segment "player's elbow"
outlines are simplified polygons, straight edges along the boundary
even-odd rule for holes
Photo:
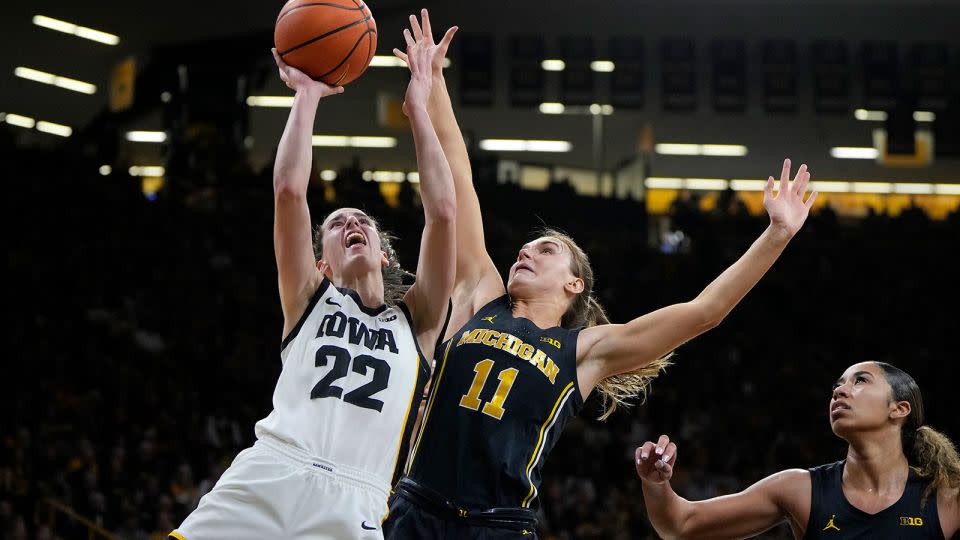
[[[456,201],[454,197],[445,198],[444,197],[431,206],[428,217],[426,218],[437,224],[449,226],[454,224],[456,219]]]
[[[274,182],[274,197],[277,202],[296,201],[305,198],[306,192],[299,186],[292,182],[279,180]]]
[[[700,300],[695,300],[688,303],[691,324],[694,326],[698,334],[708,331],[720,325],[725,318],[728,312],[720,307],[716,306],[709,302]]]

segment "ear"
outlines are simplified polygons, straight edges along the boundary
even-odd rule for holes
[[[381,266],[383,267],[387,267],[390,265],[390,261],[388,255],[385,251],[381,251]]]
[[[583,292],[584,288],[584,281],[580,278],[575,278],[572,280],[567,282],[564,287],[566,291],[572,294],[579,294]]]
[[[333,280],[332,270],[328,263],[321,259],[316,262],[316,266],[319,271],[329,280]]]
[[[896,402],[892,402],[892,407],[890,413],[890,418],[895,419],[905,418],[909,416],[912,411],[912,407],[908,401],[898,401]]]

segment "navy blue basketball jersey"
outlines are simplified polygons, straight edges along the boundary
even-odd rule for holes
[[[441,494],[465,509],[508,507],[531,508],[536,502],[543,463],[569,419],[578,413],[583,404],[576,377],[576,345],[579,331],[557,327],[541,329],[528,319],[513,316],[509,297],[505,294],[481,308],[451,339],[438,349],[431,390],[422,425],[408,462],[407,474],[412,480]]]
[[[810,515],[804,539],[827,539],[844,540],[851,539],[890,540],[933,539],[943,540],[943,533],[938,514],[936,493],[932,493],[921,508],[921,498],[929,482],[919,476],[911,469],[903,494],[897,502],[876,514],[868,514],[851,505],[843,494],[842,477],[845,460],[810,469],[812,492]]]

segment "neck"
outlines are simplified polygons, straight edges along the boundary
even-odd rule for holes
[[[379,270],[374,272],[368,272],[358,275],[339,275],[334,274],[332,281],[336,286],[355,290],[358,294],[364,306],[371,308],[376,308],[384,304],[385,297],[383,279],[381,272]]]
[[[525,299],[513,298],[513,303],[512,312],[515,317],[522,317],[530,320],[539,328],[544,329],[559,326],[563,315],[567,308],[565,304],[552,299],[544,298]]]
[[[895,492],[902,490],[909,474],[909,464],[903,452],[898,432],[892,433],[862,434],[856,441],[850,442],[842,482],[847,486],[857,490],[870,491],[878,493]]]

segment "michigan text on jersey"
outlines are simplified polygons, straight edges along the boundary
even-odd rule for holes
[[[554,384],[559,368],[547,354],[534,346],[524,342],[511,334],[494,330],[478,328],[471,331],[465,331],[458,342],[457,347],[466,344],[482,344],[501,350],[528,362],[536,367]]]

